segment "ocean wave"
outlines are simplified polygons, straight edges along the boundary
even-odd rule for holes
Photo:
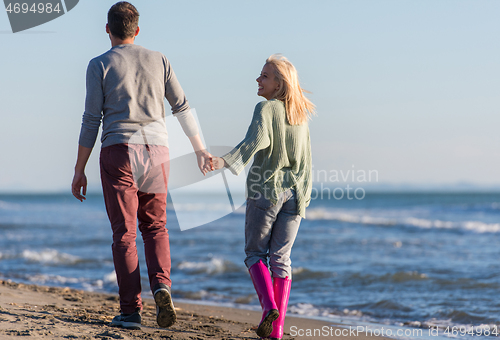
[[[11,259],[16,258],[16,255],[11,253],[12,252],[0,252],[0,260],[7,260]]]
[[[407,312],[411,312],[413,310],[412,309],[408,307],[398,303],[396,301],[386,300],[381,300],[376,302],[363,304],[361,305],[357,305],[356,308],[363,309],[374,310],[379,312],[383,312],[387,313],[392,314],[393,311]]]
[[[349,309],[345,308],[341,310],[331,309],[332,308],[319,307],[309,303],[298,303],[288,307],[288,311],[293,314],[304,316],[313,317],[326,317],[330,318],[335,317],[352,317],[359,318],[365,315],[360,310],[354,309]]]
[[[485,203],[478,203],[464,204],[457,206],[458,211],[459,210],[467,211],[480,212],[485,212],[496,213],[500,212],[500,202],[487,202]]]
[[[23,250],[22,252],[18,253],[10,251],[4,252],[0,252],[0,260],[5,260],[18,259],[20,258],[32,263],[39,263],[47,265],[56,265],[60,264],[65,265],[77,264],[78,263],[83,262],[83,260],[76,256],[69,254],[59,252],[54,249],[45,249],[40,251],[28,250]]]
[[[303,267],[292,267],[293,280],[295,281],[310,280],[316,280],[331,277],[332,273],[328,271],[313,271]]]
[[[86,281],[81,282],[82,288],[88,291],[109,291],[111,286],[112,287],[117,287],[117,280],[116,273],[117,272],[113,271],[103,276],[105,277],[101,279],[95,280],[90,282]]]
[[[63,253],[53,249],[46,249],[41,251],[23,250],[20,257],[30,262],[45,264],[56,265],[69,265],[76,264],[83,261],[79,257],[69,254]]]
[[[381,275],[366,274],[360,273],[355,273],[345,276],[344,278],[340,277],[340,279],[347,284],[355,284],[366,285],[378,283],[391,283],[393,284],[424,281],[425,280],[430,280],[427,274],[416,272],[418,271],[400,271],[402,272],[388,273]]]
[[[499,289],[500,287],[499,282],[482,282],[469,278],[458,278],[456,279],[439,279],[435,280],[435,283],[447,289],[451,287],[457,287],[460,289]]]
[[[59,286],[69,286],[73,288],[80,289],[87,291],[93,291],[106,292],[113,291],[113,288],[117,287],[115,271],[106,275],[101,279],[93,279],[85,277],[76,278],[74,277],[67,277],[59,275],[43,274],[28,275],[24,274],[16,278],[26,282],[40,285]]]
[[[31,275],[25,278],[29,281],[33,283],[46,285],[47,284],[54,284],[59,286],[62,285],[75,285],[80,284],[87,280],[83,278],[78,278],[66,277],[58,275],[37,274],[35,275]]]
[[[192,292],[186,291],[176,290],[174,293],[182,298],[192,300],[207,300],[211,298],[214,294],[209,293],[205,290],[201,290]]]
[[[13,203],[5,201],[0,200],[0,210],[5,210],[10,211],[14,210],[18,211],[23,209],[23,206],[20,204]]]
[[[418,271],[410,271],[408,272],[398,272],[391,274],[386,274],[380,277],[380,280],[383,281],[397,283],[403,283],[413,281],[420,281],[427,280],[429,279],[427,275],[427,274],[416,272]]]
[[[230,261],[218,257],[214,257],[207,261],[197,262],[183,261],[178,265],[178,269],[190,272],[194,274],[207,274],[211,275],[227,273],[232,272],[236,272],[240,270],[240,268]]]
[[[436,219],[427,219],[410,216],[390,217],[384,217],[367,215],[363,212],[357,212],[335,211],[318,208],[307,211],[307,218],[311,220],[326,220],[360,224],[383,226],[404,226],[415,227],[425,229],[452,229],[465,230],[480,233],[500,233],[500,223],[487,223],[479,221],[447,221]]]
[[[176,288],[174,291],[175,299],[179,298],[184,300],[189,303],[202,301],[209,304],[220,305],[220,306],[225,305],[229,307],[238,308],[248,308],[253,310],[257,310],[257,306],[250,304],[257,299],[256,293],[240,296],[238,297],[233,295],[216,292],[210,289],[208,290],[203,289],[192,291],[188,291]]]
[[[434,277],[427,274],[416,271],[401,271],[393,273],[388,273],[380,275],[358,273],[354,273],[347,275],[337,276],[337,280],[342,284],[357,285],[361,286],[381,283],[386,284],[403,284],[423,282],[425,285],[429,284],[441,290],[457,289],[466,290],[477,290],[488,289],[493,290],[500,289],[500,284],[497,282],[484,282],[470,278],[443,279]]]
[[[69,287],[75,289],[80,289],[93,292],[116,293],[118,289],[116,275],[114,270],[107,274],[103,274],[102,278],[96,277],[90,277],[86,276],[76,277],[67,276],[59,274],[39,273],[27,273],[23,271],[11,270],[0,272],[0,278],[6,280],[12,280],[20,283],[59,287]]]

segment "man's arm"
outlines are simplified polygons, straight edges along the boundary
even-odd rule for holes
[[[80,133],[77,160],[75,167],[75,171],[71,187],[73,195],[81,201],[86,200],[87,180],[85,173],[85,168],[96,140],[101,122],[104,97],[102,86],[102,71],[94,59],[88,65],[86,77],[86,91],[85,110],[83,116],[81,129]]]
[[[173,115],[177,118],[185,134],[189,138],[197,157],[199,168],[204,175],[208,172],[214,170],[210,163],[210,159],[212,155],[208,153],[200,138],[197,124],[190,109],[189,104],[184,93],[168,60],[164,58],[166,72],[165,87],[165,96],[171,106]]]
[[[82,202],[85,198],[87,187],[87,179],[85,173],[85,168],[92,151],[92,148],[89,148],[79,145],[78,150],[77,161],[75,167],[75,171],[71,187],[72,187],[72,193],[76,198]]]
[[[102,118],[102,113],[104,102],[104,95],[102,87],[103,71],[99,63],[94,59],[89,62],[86,77],[86,91],[85,108],[83,116],[79,140],[79,145],[89,148],[93,148],[98,134]]]

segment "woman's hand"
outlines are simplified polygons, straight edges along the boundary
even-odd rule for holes
[[[227,164],[223,158],[217,157],[213,157],[211,158],[213,169],[216,170],[223,169],[221,168],[227,167]]]

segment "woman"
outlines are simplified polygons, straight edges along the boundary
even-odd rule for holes
[[[252,121],[244,140],[222,158],[213,157],[213,165],[216,170],[226,166],[237,176],[254,156],[254,161],[247,179],[247,191],[248,195],[245,226],[245,240],[246,264],[263,310],[263,315],[256,334],[263,338],[281,339],[291,285],[290,253],[300,224],[301,218],[305,217],[305,208],[309,204],[311,193],[311,172],[312,168],[309,132],[307,121],[314,112],[314,106],[303,94],[295,68],[284,56],[273,55],[267,59],[260,76],[256,79],[258,83],[258,95],[268,99],[256,105]],[[269,256],[272,279],[267,265]]]

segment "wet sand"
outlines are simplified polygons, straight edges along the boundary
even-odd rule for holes
[[[18,337],[37,339],[144,339],[152,340],[165,339],[259,339],[254,330],[260,319],[260,313],[242,309],[182,303],[175,303],[178,320],[169,330],[157,327],[155,316],[155,306],[152,299],[145,299],[142,317],[142,330],[126,330],[109,326],[109,322],[119,313],[118,297],[114,295],[88,292],[66,288],[57,288],[22,284],[0,280],[0,339],[11,339]],[[309,331],[329,329],[333,325],[323,321],[286,316],[284,339],[330,339],[334,338],[385,339],[380,337],[352,336],[335,336],[334,330],[339,328],[333,327],[330,331],[333,336],[298,336],[299,329],[305,334]]]

